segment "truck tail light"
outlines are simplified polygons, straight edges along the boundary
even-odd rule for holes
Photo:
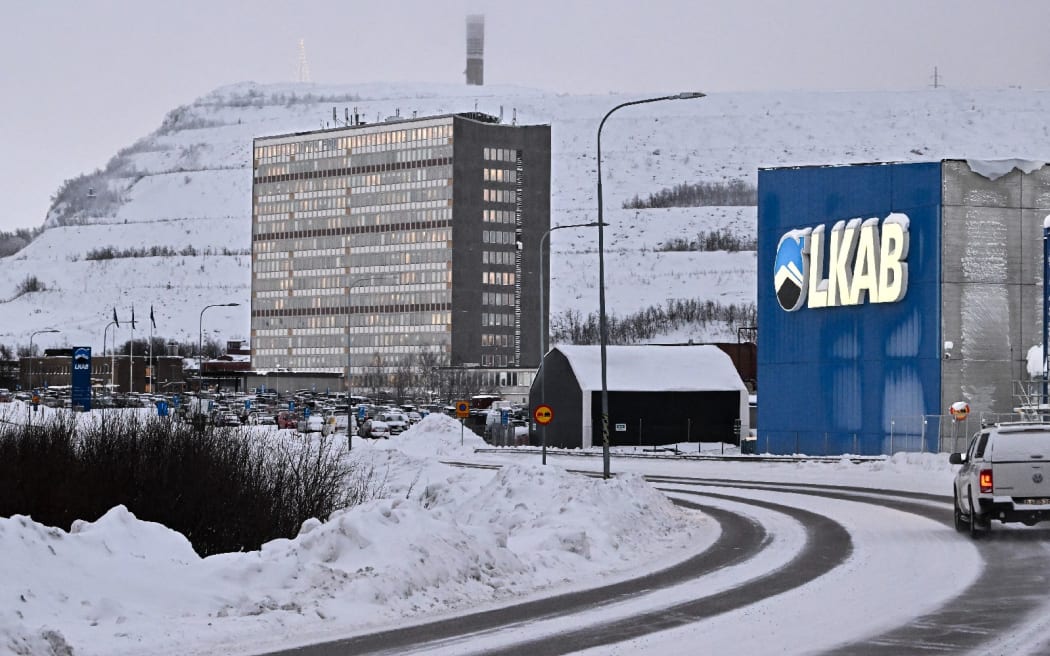
[[[992,493],[993,481],[992,470],[986,469],[979,472],[979,484],[981,493]]]

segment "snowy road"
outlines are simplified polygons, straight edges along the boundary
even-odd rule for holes
[[[1034,563],[1046,563],[1050,530],[1002,528],[976,544],[952,530],[949,500],[935,495],[796,483],[721,481],[662,476],[650,479],[678,501],[712,517],[722,529],[716,540],[691,558],[649,576],[536,601],[274,654],[321,655],[359,653],[496,654],[695,654],[699,644],[716,653],[766,654],[840,653],[845,654],[966,653],[1011,644],[1010,653],[1039,652],[1038,617],[1044,616],[1046,576],[1032,574]]]
[[[0,588],[0,653],[75,653],[89,656],[259,654],[661,654],[899,654],[903,653],[1050,654],[1049,526],[1001,526],[976,542],[954,530],[949,495],[954,470],[944,454],[901,453],[879,460],[677,458],[618,452],[610,481],[589,479],[602,469],[601,452],[550,453],[548,466],[541,465],[539,451],[491,452],[478,437],[464,444],[461,426],[450,418],[435,415],[398,438],[355,447],[352,461],[387,481],[378,497],[321,521],[309,519],[294,538],[274,539],[255,551],[200,557],[183,534],[116,506],[96,520],[76,522],[68,531],[19,515],[0,519]],[[253,439],[284,439],[277,431]]]

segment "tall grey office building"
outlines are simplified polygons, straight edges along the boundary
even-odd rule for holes
[[[541,239],[550,226],[550,125],[512,126],[477,112],[366,124],[355,121],[349,127],[258,138],[254,140],[251,323],[253,368],[346,374],[351,386],[359,387],[379,373],[391,378],[395,372],[420,365],[508,368],[539,366],[540,348],[540,292],[547,293],[547,274],[541,271]]]

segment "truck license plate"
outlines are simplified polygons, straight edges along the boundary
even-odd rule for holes
[[[1022,504],[1029,505],[1050,505],[1050,498],[1026,498],[1020,500]]]

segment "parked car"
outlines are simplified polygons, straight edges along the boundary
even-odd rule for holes
[[[385,412],[378,416],[378,420],[388,425],[391,435],[398,435],[409,428],[409,423],[407,415],[400,412]]]
[[[302,418],[297,422],[297,430],[304,433],[313,432],[322,432],[324,427],[324,418],[321,416],[316,414],[312,414],[308,417]]]
[[[224,426],[241,426],[242,422],[240,416],[233,412],[224,412],[220,414],[218,424]]]
[[[0,403],[10,403],[13,399],[11,392],[5,388],[0,388]]]
[[[362,426],[359,433],[361,437],[370,438],[383,438],[385,439],[390,437],[390,428],[386,423],[378,419],[368,419]]]
[[[406,413],[408,418],[410,426],[420,422],[422,419],[422,415],[418,412],[414,411],[410,411]]]
[[[338,413],[333,415],[335,422],[335,431],[345,433],[356,434],[358,429],[356,415],[349,414]]]
[[[298,419],[297,415],[293,412],[285,410],[278,413],[275,419],[279,429],[293,429],[297,428]]]
[[[249,416],[249,424],[254,425],[266,425],[273,426],[278,424],[273,416],[259,413],[256,413]]]
[[[991,521],[1018,522],[1031,526],[1039,522],[1050,520],[1050,423],[1033,422],[999,423],[983,429],[974,436],[966,452],[950,454],[949,463],[962,465],[956,475],[953,487],[955,528],[960,531],[968,531],[974,537],[991,528]]]

